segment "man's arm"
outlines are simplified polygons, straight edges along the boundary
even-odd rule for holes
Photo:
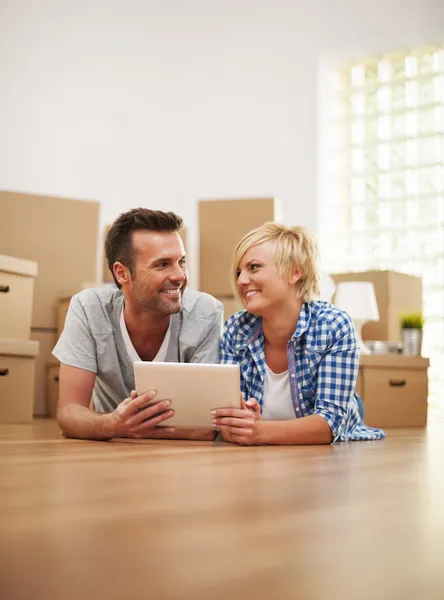
[[[138,396],[133,392],[130,397],[122,401],[114,412],[106,414],[97,413],[88,408],[95,380],[95,373],[82,369],[61,364],[59,377],[60,385],[59,403],[57,414],[57,420],[63,434],[69,437],[94,440],[107,440],[117,437],[127,437],[139,439],[150,437],[150,433],[160,424],[174,415],[170,401],[164,401],[153,403],[143,409],[146,404],[154,399],[155,393],[150,391]],[[166,434],[176,431],[172,428],[165,427],[162,432]]]
[[[109,415],[94,412],[89,407],[96,376],[93,372],[66,365],[62,363],[60,367],[59,382],[59,401],[57,413],[57,421],[64,436],[84,439],[107,440],[113,437]]]

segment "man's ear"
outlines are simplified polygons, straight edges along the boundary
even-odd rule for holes
[[[295,268],[293,272],[290,276],[289,281],[290,285],[294,285],[301,279],[303,275],[302,270],[298,267],[299,268]]]
[[[129,282],[131,278],[128,268],[121,263],[119,262],[115,262],[113,266],[113,271],[116,278],[119,284],[122,286],[125,284],[129,283]]]

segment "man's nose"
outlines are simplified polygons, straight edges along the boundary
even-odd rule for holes
[[[176,265],[176,266],[173,272],[169,278],[175,281],[182,282],[186,279],[186,275],[185,268],[180,266],[181,265]]]

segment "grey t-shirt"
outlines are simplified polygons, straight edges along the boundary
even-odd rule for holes
[[[132,360],[129,356],[123,339],[119,320],[123,306],[123,294],[114,284],[101,287],[85,290],[72,297],[62,333],[53,351],[54,356],[64,364],[87,370],[97,374],[93,393],[95,410],[99,412],[112,412],[120,402],[129,396],[135,385]],[[210,295],[195,291],[187,288],[184,293],[182,311],[171,316],[169,341],[164,362],[182,362],[219,363],[219,348],[223,317],[223,305]]]

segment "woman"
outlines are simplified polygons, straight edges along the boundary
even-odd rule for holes
[[[213,411],[213,426],[220,431],[224,440],[244,445],[263,444],[326,444],[338,441],[383,439],[385,435],[383,431],[365,426],[359,414],[357,401],[354,393],[359,361],[359,349],[352,320],[346,313],[325,302],[314,300],[319,293],[318,252],[316,242],[310,231],[303,227],[288,228],[277,223],[268,223],[250,232],[239,242],[235,251],[233,276],[238,293],[247,310],[236,313],[227,320],[221,346],[221,363],[226,364],[240,364],[241,390],[245,401],[240,409],[217,409]]]

